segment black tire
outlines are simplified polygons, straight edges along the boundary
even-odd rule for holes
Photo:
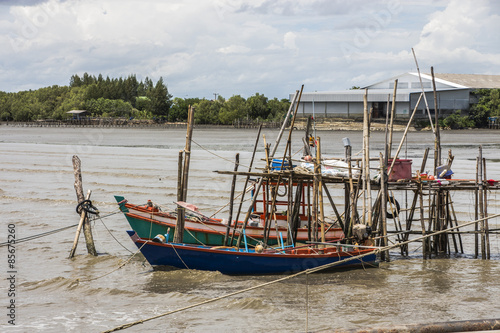
[[[393,207],[394,208],[395,208],[394,214],[388,210],[386,214],[386,217],[390,219],[394,219],[394,218],[399,216],[400,209],[400,205],[399,203],[394,197],[390,196],[387,199],[388,202],[392,203]]]

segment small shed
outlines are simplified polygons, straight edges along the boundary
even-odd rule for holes
[[[80,120],[82,116],[84,116],[88,113],[87,110],[70,110],[72,111],[68,111],[67,113],[72,115],[72,119],[76,120]]]

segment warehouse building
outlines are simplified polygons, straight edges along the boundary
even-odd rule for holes
[[[304,117],[311,115],[316,117],[348,118],[353,119],[363,117],[363,96],[365,92],[365,88],[368,89],[368,109],[373,108],[372,114],[373,118],[385,118],[388,100],[392,101],[395,81],[397,78],[396,107],[396,118],[409,118],[417,102],[423,87],[431,114],[434,115],[434,99],[432,83],[432,78],[430,74],[421,74],[422,84],[417,73],[409,72],[359,89],[327,92],[303,92],[297,116]],[[437,104],[440,115],[445,116],[457,110],[467,112],[472,104],[477,103],[477,97],[474,92],[478,89],[487,89],[500,88],[500,75],[452,74],[435,74],[435,79],[437,95]],[[416,117],[427,117],[423,99],[417,108]]]

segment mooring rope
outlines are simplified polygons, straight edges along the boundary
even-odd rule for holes
[[[98,217],[101,222],[105,228],[112,237],[118,244],[131,253],[134,253],[131,251],[126,247],[113,235],[100,216],[98,214]],[[95,217],[94,221],[96,219]]]
[[[221,156],[209,150],[198,143],[196,141],[192,140],[190,140],[194,143],[199,147],[204,150],[213,155],[223,160],[227,161],[231,163],[234,163],[234,161],[227,158]],[[248,168],[250,167],[243,164],[239,163],[238,162],[239,166],[245,167]]]
[[[50,231],[30,236],[24,238],[16,239],[16,244],[19,243],[24,242],[43,237],[50,235],[78,226],[78,224],[74,224],[66,227],[64,227]],[[12,244],[8,242],[2,242],[4,243],[0,243],[0,247],[6,246],[10,244]]]

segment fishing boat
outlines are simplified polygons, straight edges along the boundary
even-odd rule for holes
[[[128,234],[147,260],[153,267],[158,268],[165,266],[183,269],[193,269],[211,271],[218,271],[224,274],[235,275],[277,274],[298,272],[330,264],[338,263],[334,268],[341,268],[361,266],[368,267],[372,266],[376,260],[376,254],[371,247],[346,247],[342,245],[319,247],[305,246],[268,248],[264,249],[261,245],[254,248],[243,248],[216,246],[207,246],[179,243],[165,242],[165,238],[157,237],[150,239],[144,239],[138,236],[135,231],[129,230]],[[350,258],[350,261],[343,261]]]
[[[159,234],[168,235],[167,242],[172,242],[176,225],[177,211],[163,211],[149,200],[147,204],[137,205],[131,204],[122,195],[114,197],[132,229],[142,238],[152,238]],[[175,203],[184,208],[186,212],[183,239],[183,243],[216,246],[223,246],[228,224],[227,220],[217,218],[210,218],[200,213],[195,206],[182,202]],[[264,240],[264,228],[266,212],[265,195],[262,200],[257,200],[253,214],[244,229],[249,245],[255,246]],[[282,212],[276,212],[273,217],[276,225],[268,230],[267,245],[275,245],[289,238],[289,228],[287,228],[287,216]],[[297,229],[295,242],[304,242],[310,239],[310,232],[304,204],[302,204],[303,213],[299,214],[300,225]],[[344,238],[344,233],[341,228],[333,224],[327,224],[325,235],[325,241],[338,241]],[[235,245],[242,229],[243,221],[238,221],[235,228],[233,220],[231,230],[234,230],[234,236],[231,244]]]

